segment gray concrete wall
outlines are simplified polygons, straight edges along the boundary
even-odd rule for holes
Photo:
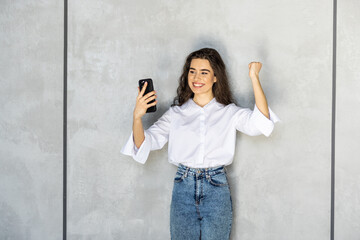
[[[214,47],[220,51],[228,67],[234,93],[240,105],[253,108],[254,100],[247,66],[250,61],[259,61],[263,63],[260,78],[270,106],[284,122],[277,125],[271,137],[249,137],[238,133],[236,156],[229,172],[234,208],[234,220],[232,239],[330,239],[330,167],[332,30],[332,3],[327,1],[285,1],[278,2],[228,1],[163,1],[78,1],[70,3],[69,48],[69,182],[69,238],[74,239],[169,239],[169,209],[174,176],[176,167],[167,163],[167,145],[161,150],[152,152],[146,164],[142,165],[118,152],[130,135],[132,124],[132,114],[137,94],[137,79],[151,77],[158,92],[158,111],[143,118],[146,129],[168,109],[176,91],[178,78],[186,55],[196,49],[207,46]]]
[[[68,100],[68,239],[169,239],[169,210],[175,167],[167,162],[167,145],[162,149],[151,153],[146,164],[142,165],[119,153],[131,133],[133,110],[137,93],[137,79],[152,77],[158,94],[158,111],[143,117],[144,128],[148,128],[168,109],[176,92],[178,78],[186,55],[196,49],[207,46],[217,48],[227,64],[234,94],[239,105],[252,108],[254,101],[247,64],[252,61],[263,62],[260,78],[270,106],[282,120],[269,138],[262,136],[250,137],[238,132],[236,154],[233,164],[228,167],[234,210],[234,218],[231,239],[293,239],[330,239],[330,188],[332,49],[332,2],[322,1],[229,1],[112,1],[69,1]],[[63,2],[1,1],[0,6],[0,71],[0,239],[60,239],[62,234],[62,88]],[[360,99],[356,94],[359,65],[357,19],[356,10],[359,4],[354,1],[339,3],[338,50],[338,87],[336,146],[336,239],[357,240],[360,231],[357,224],[359,220],[358,175],[360,165],[356,160],[356,145],[359,132],[355,110]]]
[[[360,98],[359,94],[360,88],[360,30],[358,26],[360,21],[360,17],[358,13],[360,8],[360,2],[355,0],[352,0],[338,3],[338,30],[337,45],[338,51],[337,56],[337,73],[336,136],[336,163],[335,174],[336,178],[335,191],[335,240],[350,239],[360,239],[360,153],[360,114],[358,110],[360,105]]]
[[[0,132],[0,239],[62,239],[62,129],[63,89],[63,4],[59,1],[23,1],[1,0],[0,5]]]

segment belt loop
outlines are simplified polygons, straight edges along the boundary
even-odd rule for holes
[[[225,165],[223,167],[226,174],[227,172],[227,171],[225,167]]]
[[[186,178],[189,170],[189,167],[186,167],[186,169],[184,177]]]

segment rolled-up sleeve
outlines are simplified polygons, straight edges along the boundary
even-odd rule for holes
[[[263,134],[268,138],[272,132],[274,128],[274,124],[280,120],[278,116],[272,111],[270,107],[268,107],[269,111],[270,119],[265,116],[257,107],[255,103],[253,112],[251,109],[238,107],[236,106],[238,109],[235,114],[235,126],[237,130],[242,132],[250,136],[255,136]]]
[[[154,124],[144,131],[145,138],[139,149],[135,146],[133,135],[133,130],[131,133],[126,143],[121,150],[121,153],[132,157],[136,161],[143,164],[147,161],[150,151],[160,149],[167,143],[169,135],[171,118],[171,108],[165,112]]]

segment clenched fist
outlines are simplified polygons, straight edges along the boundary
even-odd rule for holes
[[[248,64],[249,68],[249,76],[251,77],[258,76],[261,68],[262,66],[263,65],[259,62],[252,62]]]

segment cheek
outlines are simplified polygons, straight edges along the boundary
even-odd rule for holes
[[[207,77],[206,82],[208,84],[212,84],[214,80],[215,79],[211,77]]]
[[[187,82],[189,87],[191,88],[192,86],[191,82],[192,82],[190,77],[189,75],[188,80]]]

